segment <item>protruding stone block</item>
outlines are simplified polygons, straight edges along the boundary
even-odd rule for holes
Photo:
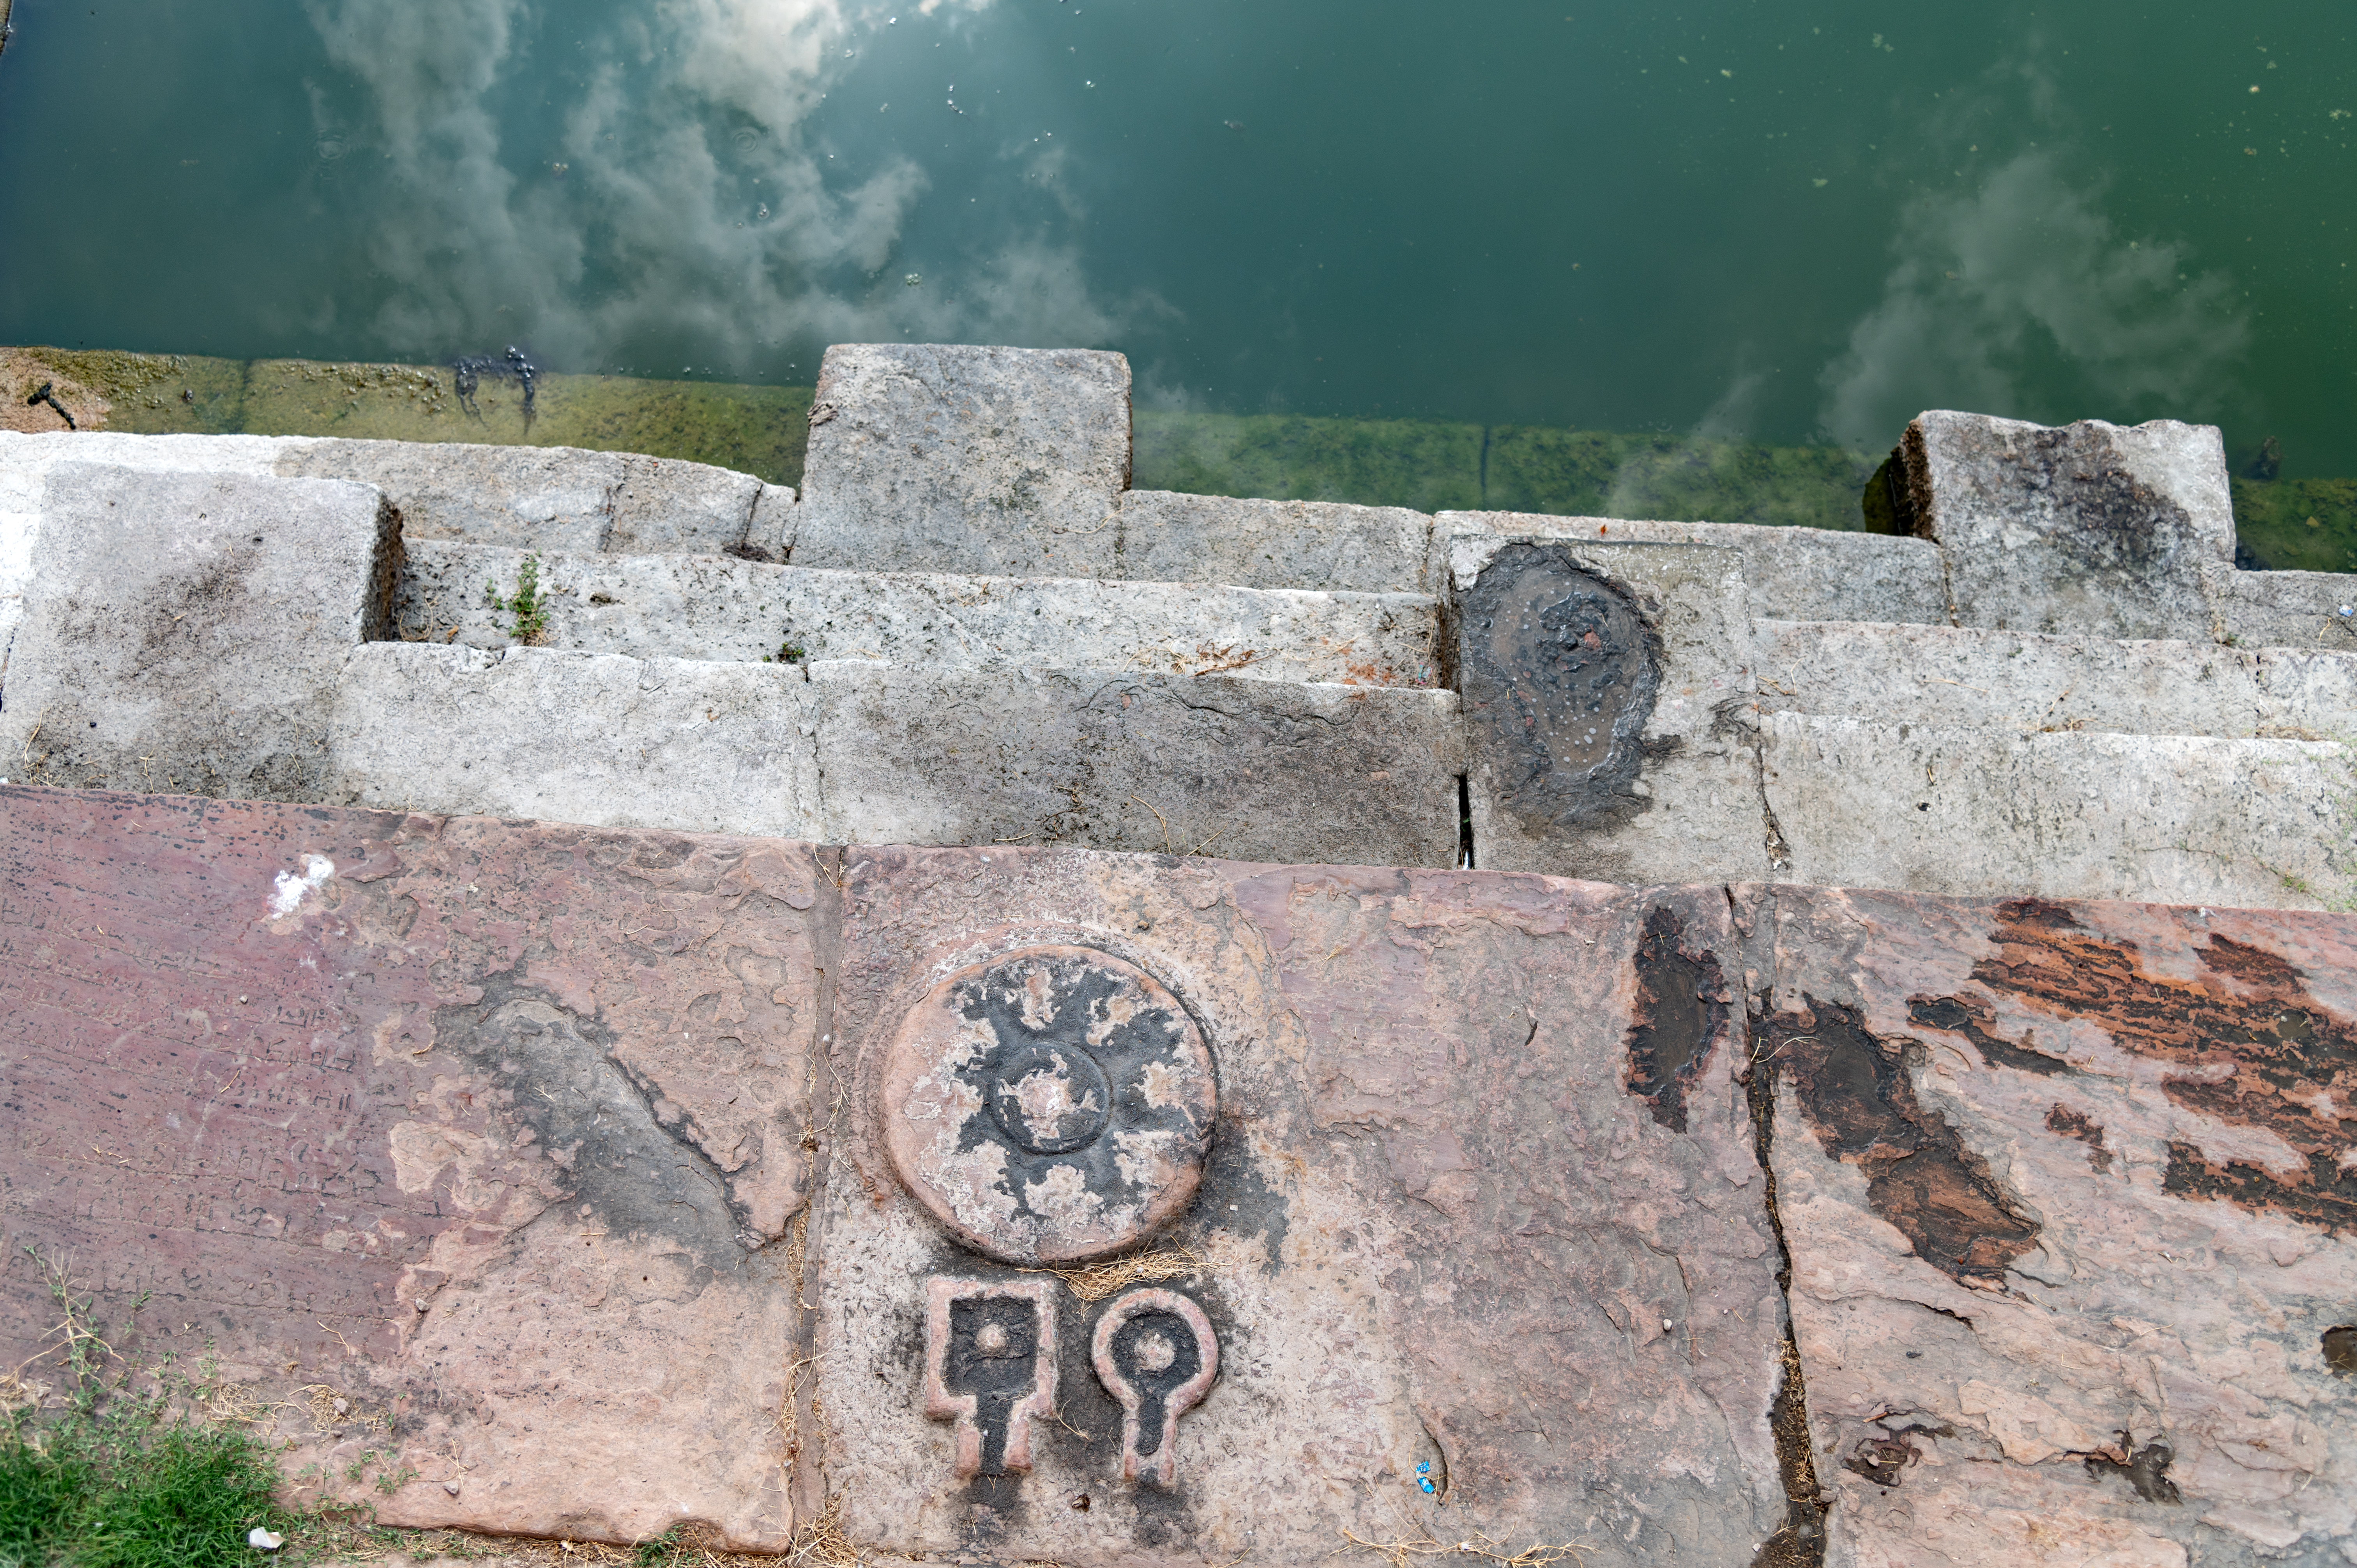
[[[1427,559],[1433,519],[1405,509],[1295,500],[1265,500],[1138,490],[1121,496],[1117,574],[1126,579],[1226,584],[1251,587],[1437,593],[1441,575]]]
[[[2347,917],[1781,889],[1744,901],[1774,942],[1772,1006],[1753,1047],[1775,1082],[1772,1156],[1818,1483],[1829,1495],[1830,1568],[2012,1568],[2332,1562],[2357,1530],[2357,1380],[2351,1377],[2356,1211],[2345,1119],[2357,1082],[2357,929]]]
[[[1126,359],[1117,353],[960,346],[837,345],[826,350],[817,386],[797,522],[795,563],[813,566],[1016,575],[1114,577],[1115,503],[1130,475],[1130,373]]]
[[[1959,624],[2021,631],[2211,640],[2214,632],[2205,578],[2232,569],[2235,532],[2219,430],[2162,420],[2127,428],[2094,420],[2061,427],[1935,410],[1910,422],[1902,445],[1914,530],[1938,542],[1945,558],[1954,620]]]
[[[56,463],[42,471],[21,617],[0,660],[0,770],[16,780],[250,799],[317,800],[330,717],[345,658],[387,627],[398,549],[398,520],[377,489],[356,484]]]
[[[807,1279],[787,1232],[804,1202],[810,1050],[820,1031],[812,933],[821,879],[807,845],[291,807],[0,789],[0,1180],[8,1246],[0,1268],[0,1361],[50,1411],[72,1392],[43,1268],[59,1268],[108,1328],[110,1378],[134,1367],[211,1378],[215,1409],[244,1409],[290,1482],[288,1502],[338,1501],[385,1523],[629,1543],[693,1524],[716,1545],[782,1552],[793,1541],[791,1413]]]
[[[1477,865],[1486,869],[1529,870],[1636,884],[1763,876],[1769,869],[1768,833],[1760,805],[1749,633],[1741,562],[1732,552],[1695,545],[1603,544],[1458,533],[1450,542],[1458,595],[1458,675],[1468,728],[1469,781]]]

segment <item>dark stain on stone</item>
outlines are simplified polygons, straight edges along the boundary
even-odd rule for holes
[[[998,1188],[1013,1199],[1016,1213],[1039,1218],[1028,1198],[1053,1165],[1078,1168],[1084,1187],[1111,1204],[1145,1204],[1158,1173],[1125,1168],[1125,1133],[1173,1133],[1170,1163],[1202,1157],[1212,1133],[1186,1104],[1157,1104],[1148,1090],[1150,1068],[1180,1069],[1184,1025],[1168,1007],[1142,1007],[1124,1017],[1109,1009],[1126,983],[1120,973],[1082,959],[1030,955],[995,967],[953,989],[952,1004],[963,1016],[987,1026],[996,1043],[953,1073],[974,1091],[980,1107],[959,1128],[960,1153],[994,1143],[1005,1155]],[[1049,1070],[1086,1087],[1051,1125],[1028,1116],[1017,1092],[1027,1075]]]
[[[727,1198],[725,1177],[694,1143],[684,1116],[673,1110],[667,1126],[661,1098],[610,1054],[616,1036],[600,1021],[571,1014],[518,974],[486,976],[479,1003],[436,1009],[434,1041],[485,1074],[506,1101],[502,1112],[528,1128],[570,1189],[561,1202],[587,1206],[611,1232],[670,1238],[683,1246],[700,1266],[733,1275],[747,1266],[741,1223]]]
[[[1789,1079],[1826,1155],[1859,1166],[1868,1182],[1868,1207],[1908,1237],[1919,1256],[1962,1282],[2000,1284],[2010,1262],[2034,1247],[2040,1227],[1997,1183],[1983,1158],[1967,1147],[1941,1113],[1918,1104],[1908,1069],[1924,1048],[1916,1041],[1886,1042],[1867,1031],[1856,1009],[1807,997],[1804,1013],[1774,1015],[1766,1020],[1764,1049],[1779,1073]]]
[[[2233,1203],[2253,1211],[2273,1210],[2336,1234],[2357,1230],[2357,1176],[2340,1170],[2336,1156],[2325,1151],[2308,1152],[2302,1170],[2284,1177],[2255,1164],[2235,1159],[2220,1165],[2210,1161],[2197,1144],[2170,1141],[2162,1189],[2175,1196]]]
[[[2178,1487],[2166,1474],[2175,1456],[2172,1449],[2164,1442],[2158,1439],[2131,1453],[2124,1463],[2102,1455],[2088,1455],[2083,1462],[2089,1474],[2095,1477],[2116,1476],[2126,1479],[2140,1498],[2148,1502],[2178,1506],[2181,1500]],[[2129,1434],[2121,1432],[2121,1451],[2126,1452]]]
[[[1921,1461],[1921,1452],[1908,1439],[1912,1428],[1893,1434],[1869,1434],[1860,1438],[1841,1460],[1842,1467],[1888,1489],[1900,1485],[1904,1469]]]
[[[1650,751],[1641,735],[1654,707],[1662,655],[1660,637],[1632,596],[1577,562],[1566,546],[1514,543],[1501,550],[1466,596],[1458,619],[1462,698],[1495,765],[1502,802],[1534,837],[1567,828],[1607,825],[1632,817],[1648,804],[1632,790]]]
[[[1634,1022],[1628,1035],[1629,1092],[1646,1102],[1656,1123],[1682,1134],[1688,1130],[1686,1093],[1725,1030],[1728,1012],[1722,972],[1715,954],[1689,952],[1681,945],[1682,925],[1674,910],[1663,905],[1649,910],[1633,960],[1637,979]]]
[[[2104,1144],[2104,1128],[2085,1114],[2057,1102],[2050,1108],[2045,1123],[2049,1130],[2090,1144],[2088,1158],[2093,1168],[2100,1174],[2109,1173],[2115,1155]]]
[[[1237,1117],[1222,1117],[1228,1124],[1214,1136],[1197,1200],[1189,1208],[1186,1229],[1199,1234],[1223,1230],[1238,1236],[1258,1236],[1265,1258],[1264,1271],[1274,1274],[1282,1264],[1283,1248],[1289,1227],[1289,1208],[1284,1192],[1267,1184]]]
[[[2000,906],[1991,939],[1998,952],[1974,964],[1973,979],[2058,1017],[2099,1026],[2124,1052],[2185,1069],[2163,1079],[2163,1090],[2173,1102],[2234,1126],[2263,1128],[2298,1151],[2303,1165],[2288,1172],[2274,1172],[2243,1161],[2212,1164],[2194,1142],[2171,1143],[2163,1189],[2177,1195],[2276,1213],[2335,1234],[2357,1229],[2357,1175],[2341,1169],[2340,1157],[2357,1137],[2357,1121],[2330,1111],[2357,1092],[2357,1025],[2334,1014],[2309,993],[2304,972],[2275,952],[2213,934],[2195,951],[2207,973],[2190,981],[2151,972],[2134,943],[2099,937],[2056,907],[2023,900]]]
[[[1790,1313],[1786,1313],[1778,1350],[1781,1377],[1769,1413],[1787,1507],[1784,1520],[1756,1551],[1750,1568],[1822,1568],[1825,1551],[1825,1505],[1822,1503],[1810,1429],[1804,1378]],[[1781,1218],[1773,1146],[1775,1127],[1773,1066],[1763,1071],[1746,1070],[1741,1077],[1754,1131],[1757,1163],[1763,1176],[1765,1206],[1777,1249],[1776,1285],[1788,1294],[1792,1283],[1791,1256]],[[1762,1031],[1768,1013],[1765,993],[1749,1011],[1750,1023]]]
[[[2185,508],[2127,473],[2121,449],[2112,435],[2087,424],[2050,428],[2038,427],[1986,438],[1986,445],[1965,456],[1966,485],[1995,484],[2002,493],[1992,499],[2050,513],[2055,524],[2040,532],[2040,539],[2068,556],[2085,574],[2144,575],[2180,553],[2202,549],[2198,531]],[[1920,424],[1910,424],[1901,443],[1910,472],[1910,497],[1918,519],[1936,517],[1928,491],[1929,459]]]
[[[2335,1374],[2346,1377],[2357,1377],[2357,1326],[2344,1325],[2328,1328],[2321,1337],[2321,1349],[2326,1365]]]
[[[2004,1039],[1991,1032],[1994,1017],[1976,1003],[1953,997],[1911,997],[1909,1004],[1910,1020],[1926,1026],[1962,1035],[1971,1042],[1989,1063],[2043,1075],[2068,1074],[2075,1071],[2065,1059]]]

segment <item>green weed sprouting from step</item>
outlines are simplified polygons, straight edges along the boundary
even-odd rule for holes
[[[251,1434],[189,1418],[175,1398],[188,1391],[164,1369],[146,1391],[134,1385],[132,1369],[92,1326],[93,1294],[76,1288],[67,1262],[25,1249],[61,1315],[46,1353],[73,1380],[61,1409],[42,1411],[41,1391],[21,1381],[29,1363],[8,1375],[0,1402],[0,1562],[46,1568],[225,1568],[254,1558],[246,1532],[256,1526],[283,1528],[289,1517],[271,1500],[279,1475],[264,1444]]]
[[[536,553],[528,554],[519,569],[516,593],[503,598],[494,581],[487,579],[486,591],[492,607],[511,617],[507,634],[520,645],[536,645],[547,633],[546,601],[540,590],[540,564]]]

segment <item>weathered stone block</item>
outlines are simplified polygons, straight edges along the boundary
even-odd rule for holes
[[[1539,871],[1634,884],[1763,876],[1770,861],[1760,793],[1749,637],[1741,561],[1731,552],[1696,545],[1605,544],[1460,533],[1452,538],[1451,566],[1458,587],[1458,675],[1464,703],[1476,864],[1485,868]]]
[[[341,676],[319,797],[331,802],[430,811],[537,817],[593,824],[814,836],[821,816],[813,736],[816,714],[802,671],[791,667],[511,649],[502,653],[415,643],[376,643],[353,652]]]
[[[1067,843],[1098,848],[1346,864],[1449,865],[1458,858],[1458,700],[1454,693],[1060,670],[943,671],[838,660],[811,666],[811,691],[820,706],[817,768],[823,780],[825,842],[920,844]]]
[[[1253,587],[1427,593],[1437,591],[1440,577],[1427,561],[1432,519],[1406,509],[1352,506],[1324,502],[1246,499],[1135,489],[1121,497],[1116,573],[1126,579],[1229,584]]]
[[[1130,374],[1125,357],[1105,352],[950,346],[834,345],[824,355],[813,409],[795,546],[797,564],[816,567],[1112,578],[1118,497],[1129,477]]]
[[[1733,551],[1741,557],[1752,616],[1799,620],[1842,620],[1944,624],[1950,619],[1938,547],[1924,540],[1810,527],[1620,520],[1505,512],[1453,511],[1438,514],[1433,536],[1436,559],[1444,560],[1452,536],[1462,533],[1612,542],[1695,544]]]
[[[755,502],[744,545],[747,558],[781,564],[790,560],[796,537],[796,494],[791,487],[765,484]]]
[[[2346,745],[2290,740],[1942,729],[1905,723],[1777,713],[1763,720],[1766,797],[1790,855],[1779,875],[1820,886],[1894,886],[1932,893],[2159,900],[2260,908],[2317,908],[2357,894],[2357,753]]]
[[[398,520],[377,490],[350,483],[136,470],[111,466],[53,463],[42,471],[21,617],[0,660],[0,754],[17,780],[167,790],[239,799],[317,799],[338,679],[349,652],[386,628],[398,550]]]
[[[2342,1561],[2357,1520],[2357,1330],[2350,1327],[2357,1260],[2347,1124],[2357,1051],[2357,922],[2344,917],[2038,902],[1991,903],[1781,889],[1744,901],[1774,943],[1772,1006],[1754,1046],[1776,1082],[1772,1160],[1819,1483],[1831,1497],[1829,1568],[2081,1568]]]
[[[2123,641],[2087,636],[2060,637],[1964,628],[1760,621],[1754,624],[1762,710],[1878,719],[1941,729],[1992,728],[2023,733],[2097,731],[2126,734],[2332,739],[2346,732],[2357,709],[2357,653],[2294,649],[2247,650],[2175,640]]]
[[[2319,648],[2343,652],[2357,652],[2357,575],[2339,572],[2278,571],[2212,571],[2208,580],[2220,640],[2245,648]]]
[[[543,557],[538,575],[546,607],[545,646],[582,651],[706,660],[868,660],[935,670],[1030,667],[1224,673],[1249,680],[1431,687],[1440,679],[1438,601],[1416,596],[1280,592],[1186,585],[869,573],[775,566],[722,556],[564,554]],[[514,616],[492,605],[486,583],[511,596],[524,558],[520,551],[428,541],[407,551],[398,609],[404,635],[490,648],[509,646]]]
[[[2163,420],[2126,428],[2094,420],[2054,428],[1979,415],[1933,410],[1910,423],[1902,446],[1915,531],[1937,542],[1945,559],[1955,622],[2007,630],[2210,640],[2213,630],[2203,577],[2232,565],[2234,539],[2231,499],[2219,430]]]
[[[1728,906],[1717,888],[1647,894],[1526,878],[1255,866],[1003,849],[856,851],[845,874],[834,1072],[848,1088],[817,1220],[816,1398],[830,1421],[817,1469],[845,1531],[884,1559],[963,1555],[1083,1564],[1321,1561],[1362,1543],[1487,1541],[1502,1555],[1568,1542],[1592,1568],[1752,1563],[1789,1517],[1769,1415],[1781,1371],[1775,1251],[1748,1109],[1734,1077],[1748,1057]],[[1114,1026],[1176,1042],[1198,1030],[1216,1066],[1218,1118],[1200,1188],[1137,1250],[1026,1273],[973,1252],[902,1187],[888,1130],[932,1101],[891,1094],[901,1045],[947,1007],[966,1024],[972,1062],[1046,1109],[1039,1057],[1102,1058],[1111,1076],[1133,1054]],[[1160,1409],[1132,1408],[1141,1374],[1168,1394]],[[1044,1172],[1022,1190],[1044,1207],[1057,1184]],[[1134,972],[1155,987],[1119,1007]]]
[[[57,1267],[91,1294],[123,1364],[213,1369],[224,1405],[254,1411],[287,1476],[325,1469],[295,1492],[368,1507],[380,1522],[626,1542],[699,1522],[722,1543],[778,1552],[793,1537],[787,1485],[802,1278],[788,1229],[805,1201],[810,1051],[819,1032],[811,915],[823,889],[805,845],[16,789],[0,790],[0,1084],[13,1112],[0,1138],[0,1357],[52,1406],[70,1391],[41,1268]]]

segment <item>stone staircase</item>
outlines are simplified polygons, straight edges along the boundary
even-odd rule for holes
[[[1951,413],[1918,419],[1900,453],[1906,535],[1264,501],[1129,490],[1129,372],[1117,354],[855,345],[830,350],[813,407],[803,493],[694,464],[581,451],[245,436],[0,435],[0,774],[27,781],[862,843],[1067,844],[1262,861],[1525,870],[1631,884],[1754,882],[2299,908],[2357,895],[2357,755],[2347,743],[2357,685],[2350,578],[2238,570],[2217,433],[2174,424],[2049,429]],[[529,569],[539,581],[539,625],[521,639],[513,599]]]

